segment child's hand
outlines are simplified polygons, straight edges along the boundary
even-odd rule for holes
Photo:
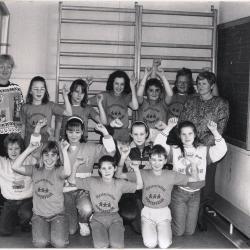
[[[214,122],[210,120],[209,120],[207,124],[207,126],[212,133],[217,131],[217,124]]]
[[[148,79],[148,77],[152,72],[152,68],[150,67],[145,67],[144,72],[144,77],[147,77]]]
[[[47,125],[47,120],[45,117],[44,119],[40,119],[37,123],[36,126],[37,128],[41,128]]]
[[[118,118],[115,119],[110,122],[110,126],[116,128],[121,128],[123,125],[122,121]]]
[[[118,141],[118,145],[117,146],[119,151],[121,155],[121,158],[122,156],[125,160],[129,155],[130,151],[130,145],[128,144],[122,143]]]
[[[141,163],[132,161],[130,164],[130,168],[134,170],[134,172],[139,171],[139,168],[140,164]]]
[[[69,145],[68,141],[64,140],[61,140],[60,144],[62,151],[67,151],[68,147],[69,149],[70,143]]]
[[[69,88],[65,83],[62,89],[62,92],[64,96],[68,94],[70,92]]]
[[[32,140],[28,146],[28,149],[32,152],[39,148],[41,145],[41,143],[37,141],[36,142],[32,142]]]
[[[96,99],[97,97],[97,104],[100,105],[102,103],[103,99],[103,94],[97,94]]]
[[[161,59],[157,58],[156,58],[154,60],[153,58],[152,72],[151,77],[154,78],[155,78],[157,74],[158,68],[161,64]]]
[[[103,134],[103,136],[109,135],[109,134],[105,126],[99,123],[98,123],[95,128],[95,129]]]
[[[158,71],[155,72],[156,76],[157,76],[162,79],[163,78],[165,77],[165,73],[163,69],[161,68],[159,68]]]
[[[157,121],[155,124],[155,128],[159,130],[164,130],[167,126],[167,124],[162,121]]]
[[[86,78],[86,83],[88,84],[88,88],[92,85],[94,81],[94,77],[92,76],[87,75]]]
[[[137,80],[134,74],[135,73],[133,73],[130,78],[130,84],[131,90],[133,88],[134,90],[137,84]]]
[[[172,129],[172,128],[176,126],[178,122],[178,118],[177,117],[173,117],[169,119],[168,122],[168,127]]]

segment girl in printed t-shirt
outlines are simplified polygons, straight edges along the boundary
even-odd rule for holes
[[[53,141],[49,141],[43,144],[42,147],[40,157],[36,163],[31,165],[23,165],[24,159],[40,146],[40,142],[38,140],[40,132],[42,126],[45,126],[45,120],[38,122],[35,128],[34,134],[32,135],[30,144],[22,154],[17,157],[12,167],[12,169],[20,174],[31,177],[33,181],[33,205],[32,232],[33,244],[35,247],[44,248],[50,244],[55,247],[63,248],[69,243],[68,238],[68,232],[67,219],[64,213],[64,202],[63,191],[64,179],[68,177],[71,174],[70,163],[67,152],[67,149],[69,145],[66,141],[62,141],[59,149],[59,145]],[[63,159],[61,153],[62,151]]]
[[[194,168],[198,174],[196,179],[190,178],[188,185],[179,186],[172,191],[171,210],[173,219],[172,226],[173,233],[178,236],[180,236],[184,234],[191,235],[195,232],[198,216],[200,200],[200,189],[205,186],[206,167],[209,163],[218,161],[227,153],[227,145],[217,129],[217,124],[212,121],[207,122],[207,126],[213,135],[215,140],[215,145],[208,147],[199,144],[196,129],[192,122],[186,121],[181,122],[178,126],[178,132],[180,140],[179,144],[175,146],[170,146],[166,143],[167,137],[172,128],[176,126],[179,118],[170,118],[167,126],[165,123],[165,129],[159,134],[157,136],[154,143],[164,146],[172,162],[174,171],[185,174],[190,177]]]
[[[113,137],[117,140],[122,138],[128,134],[129,121],[128,112],[128,107],[134,110],[138,110],[138,104],[135,87],[136,85],[136,80],[133,75],[130,80],[127,74],[124,71],[118,70],[109,75],[106,87],[106,92],[103,92],[96,96],[102,95],[103,99],[102,103],[106,114],[107,120],[107,124],[114,128],[114,132]],[[91,99],[91,104],[95,104],[95,99]]]
[[[72,116],[72,109],[68,99],[67,92],[66,88],[63,89],[63,93],[65,104],[66,109],[57,104],[53,102],[49,101],[49,95],[45,79],[40,76],[36,76],[31,80],[27,95],[26,102],[23,106],[21,112],[21,118],[23,125],[25,144],[27,147],[30,141],[30,137],[38,121],[45,118],[47,119],[47,124],[42,128],[41,132],[42,138],[42,142],[46,142],[49,138],[51,131],[51,127],[50,129],[51,123],[52,115],[58,115],[63,116],[61,115]],[[50,136],[54,136],[53,134]]]
[[[102,103],[102,99],[98,98],[97,103],[99,110],[99,115],[98,113],[93,107],[87,104],[88,100],[88,86],[87,82],[82,79],[77,79],[72,82],[72,83],[70,87],[70,90],[68,94],[68,98],[72,108],[72,115],[80,117],[83,120],[85,129],[84,132],[84,138],[87,139],[88,135],[88,121],[89,117],[96,122],[99,123],[106,125],[107,122],[105,112],[103,109]],[[56,120],[56,124],[55,135],[57,139],[66,137],[65,136],[65,126],[67,121],[67,117],[59,116],[57,116]]]
[[[139,178],[139,170],[138,165],[133,166],[137,179],[137,183],[129,182],[128,181],[114,178],[114,175],[117,168],[113,157],[109,156],[103,156],[99,161],[99,173],[100,177],[89,177],[84,179],[76,178],[76,186],[81,189],[89,190],[94,212],[90,222],[92,233],[93,243],[95,248],[105,248],[109,247],[119,249],[124,247],[124,228],[122,219],[118,212],[118,203],[123,193],[131,193],[135,192],[137,188],[141,186],[141,178]]]

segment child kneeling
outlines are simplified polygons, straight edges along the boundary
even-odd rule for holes
[[[100,177],[89,177],[84,179],[76,178],[76,185],[78,189],[82,189],[90,191],[90,197],[94,211],[93,215],[90,220],[90,225],[92,230],[92,234],[93,242],[95,248],[105,248],[109,247],[116,248],[124,248],[124,230],[123,221],[118,212],[118,203],[123,193],[134,193],[141,184],[138,183],[138,179],[137,184],[135,183],[124,180],[114,178],[114,175],[117,168],[113,157],[107,155],[100,158],[99,163],[99,170],[98,170]],[[139,178],[139,168],[136,166],[133,168],[137,178]]]

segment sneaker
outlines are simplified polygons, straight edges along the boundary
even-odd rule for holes
[[[79,223],[80,229],[80,235],[82,236],[86,236],[90,235],[90,229],[88,223]]]

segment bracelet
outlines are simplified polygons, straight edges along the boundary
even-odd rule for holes
[[[215,141],[218,142],[219,142],[224,138],[222,137],[216,139],[215,137]]]

